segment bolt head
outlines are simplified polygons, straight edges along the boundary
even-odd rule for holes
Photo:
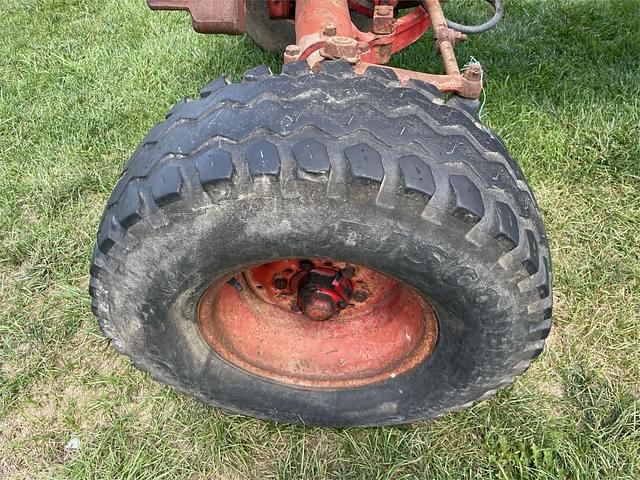
[[[335,25],[333,24],[327,24],[324,30],[324,35],[329,37],[334,36],[337,34],[337,29]]]
[[[364,53],[368,52],[370,48],[369,47],[368,43],[364,42],[359,42],[358,45],[358,49],[360,53]]]
[[[349,279],[355,276],[356,272],[356,268],[354,266],[350,265],[346,265],[341,271],[342,278]]]
[[[464,78],[468,80],[477,82],[481,80],[482,76],[482,67],[478,64],[472,64],[465,70],[463,74]]]
[[[353,299],[357,302],[361,302],[359,303],[366,301],[368,297],[368,293],[364,291],[356,291],[353,296]]]
[[[290,45],[286,47],[285,53],[289,56],[296,56],[300,54],[300,47],[297,45]]]

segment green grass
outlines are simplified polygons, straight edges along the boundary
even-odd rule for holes
[[[516,384],[489,401],[435,422],[392,428],[336,430],[279,425],[227,415],[201,405],[151,381],[112,350],[97,328],[87,293],[88,266],[100,212],[125,162],[145,132],[181,97],[192,94],[222,72],[237,80],[243,71],[263,62],[280,69],[280,57],[259,51],[246,37],[206,37],[193,33],[185,15],[150,13],[142,0],[4,0],[0,5],[0,302],[0,478],[149,478],[228,479],[265,478],[408,479],[413,478],[640,479],[640,70],[640,3],[636,0],[508,0],[506,21],[495,31],[472,39],[458,49],[461,64],[473,55],[485,65],[487,85],[483,120],[500,134],[529,177],[545,216],[555,262],[556,323],[544,354]],[[394,64],[413,69],[439,70],[432,43],[426,38],[394,59]],[[482,9],[465,10],[478,1],[454,0],[445,7],[452,17],[464,20],[477,19]],[[81,440],[78,450],[64,448],[73,437]]]

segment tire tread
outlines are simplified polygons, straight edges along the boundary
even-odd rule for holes
[[[530,305],[530,314],[538,320],[531,327],[521,352],[522,358],[510,375],[485,386],[479,400],[486,398],[513,381],[515,375],[522,373],[541,352],[551,327],[551,265],[546,235],[533,196],[518,166],[511,160],[500,140],[459,107],[447,105],[439,92],[431,85],[413,81],[404,86],[386,69],[370,68],[364,77],[357,77],[347,63],[327,62],[322,73],[313,74],[302,64],[288,64],[281,75],[273,75],[268,67],[257,67],[246,72],[243,84],[229,84],[222,76],[201,89],[199,100],[180,102],[168,115],[166,121],[153,127],[134,154],[110,198],[103,216],[91,265],[90,291],[93,309],[105,334],[111,338],[115,346],[138,364],[134,352],[126,352],[118,342],[116,329],[110,325],[109,310],[102,279],[117,268],[118,258],[110,254],[117,245],[132,248],[130,228],[143,219],[153,228],[160,228],[167,223],[162,209],[189,196],[190,191],[211,189],[219,183],[239,178],[238,162],[243,162],[251,178],[264,175],[279,177],[281,170],[281,149],[288,148],[287,154],[294,162],[301,181],[309,174],[313,177],[326,176],[328,195],[341,195],[339,179],[366,181],[378,186],[383,196],[385,176],[393,174],[385,164],[377,145],[429,153],[418,131],[452,140],[452,153],[459,144],[459,157],[452,155],[452,163],[428,161],[429,155],[416,156],[410,153],[399,155],[393,184],[398,195],[418,192],[430,200],[439,188],[449,188],[447,213],[471,226],[478,224],[487,215],[488,236],[517,258],[531,279],[541,278],[536,287],[540,297],[540,307]],[[279,111],[293,110],[309,97],[347,112],[358,109],[369,116],[347,119],[341,124],[314,112],[299,115],[288,123],[273,121]],[[344,172],[336,171],[330,144],[342,144]],[[344,91],[354,87],[367,89],[371,95],[351,98]],[[481,156],[481,167],[475,168],[464,161],[465,155]],[[283,141],[277,146],[259,136],[265,132]],[[319,132],[327,139],[327,145],[316,141]],[[401,133],[392,131],[394,125],[405,125]],[[363,130],[367,122],[376,128]],[[183,135],[191,129],[195,135]]]

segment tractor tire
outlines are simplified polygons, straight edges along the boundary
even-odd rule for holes
[[[454,97],[449,103],[432,85],[414,80],[403,86],[391,71],[373,67],[359,77],[346,62],[328,62],[314,75],[304,62],[286,65],[280,76],[261,66],[247,72],[242,83],[230,84],[222,77],[202,89],[200,99],[180,103],[142,140],[109,199],[99,229],[91,267],[90,289],[94,314],[115,348],[152,377],[206,403],[237,413],[274,421],[338,427],[390,425],[432,419],[487,398],[513,382],[541,352],[551,326],[552,298],[549,246],[538,207],[518,165],[509,156],[500,140]],[[379,324],[352,332],[353,340],[339,336],[361,320],[347,312],[367,300],[367,293],[353,294],[350,305],[333,319],[304,317],[295,301],[287,312],[273,304],[264,305],[278,315],[253,318],[241,311],[259,295],[246,274],[273,262],[307,258],[343,262],[332,286],[356,274],[353,265],[387,285],[411,300],[396,302],[395,311],[382,302],[366,315],[388,311],[388,322],[401,317],[402,359],[392,352],[395,330],[375,337]],[[219,343],[206,328],[210,292],[223,307],[213,311],[225,336]],[[408,353],[412,328],[429,340],[423,354]],[[237,362],[226,350],[232,343],[250,354]],[[374,370],[352,368],[347,359],[362,360],[364,355]],[[412,302],[425,318],[405,314],[404,305]],[[271,369],[257,364],[267,357],[284,361]],[[293,281],[275,280],[276,288],[294,290]],[[272,304],[282,297],[275,291]]]
[[[269,10],[266,2],[262,1],[249,1],[246,5],[246,10],[247,20],[246,31],[250,38],[263,49],[277,53],[283,53],[287,46],[296,43],[295,25],[293,20],[272,20],[269,16]],[[368,17],[354,12],[352,18],[357,27],[363,31],[370,31],[372,20]]]

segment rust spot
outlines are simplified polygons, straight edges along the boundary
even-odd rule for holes
[[[295,310],[292,296],[279,297],[269,285],[274,273],[289,270],[295,276],[300,270],[300,260],[291,259],[258,266],[214,282],[201,297],[198,308],[198,323],[203,338],[216,353],[238,367],[259,376],[283,383],[312,388],[349,388],[380,382],[407,372],[428,358],[436,344],[438,333],[436,316],[429,302],[410,287],[392,278],[362,266],[355,267],[357,273],[352,280],[366,285],[370,293],[365,301],[341,311],[337,316],[321,322],[315,321]],[[226,282],[232,277],[239,279],[245,288],[238,290]],[[308,260],[313,265],[323,266],[327,260]],[[334,268],[346,268],[346,263],[333,261]]]

